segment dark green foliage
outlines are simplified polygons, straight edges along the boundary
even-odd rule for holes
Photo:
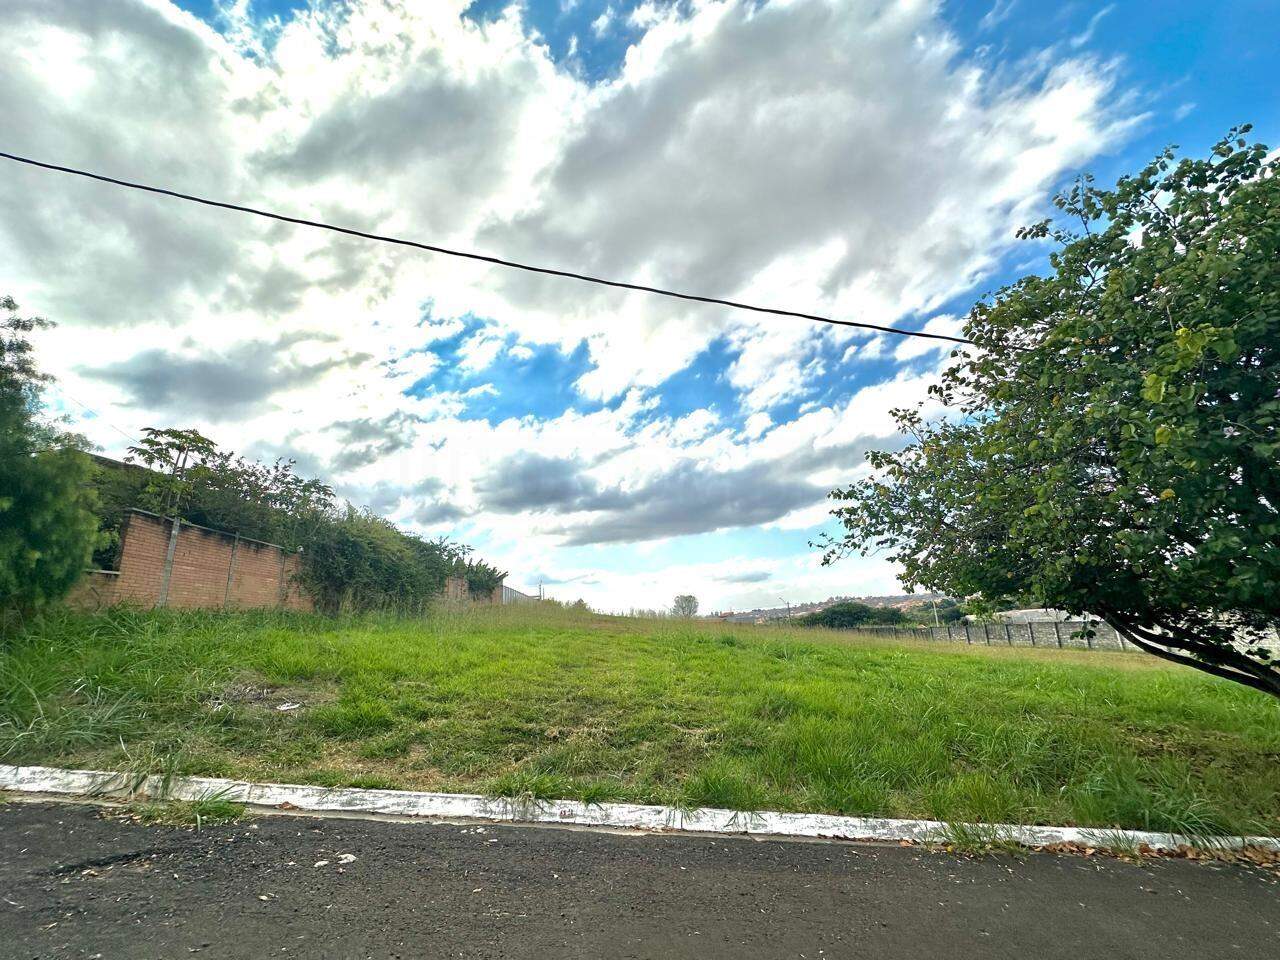
[[[801,625],[839,629],[852,629],[863,626],[904,624],[909,621],[903,611],[893,607],[874,607],[855,601],[841,601],[830,606],[823,610],[797,618],[796,622]]]
[[[191,484],[187,472],[202,461],[214,458],[217,452],[215,443],[195,430],[144,428],[144,439],[136,446],[129,447],[127,462],[144,464],[150,472],[149,496],[154,499],[157,512],[169,515],[181,512],[189,501]]]
[[[47,323],[41,319],[17,317],[14,300],[0,297],[0,308],[10,315],[0,322],[0,616],[24,613],[63,596],[87,566],[95,541],[96,522],[92,511],[93,497],[86,484],[89,468],[86,456],[74,447],[74,439],[39,421],[39,385],[49,379],[35,369],[27,334]]]
[[[324,513],[303,546],[303,582],[325,611],[377,609],[419,610],[443,591],[446,576],[466,576],[469,571],[463,548],[442,540],[428,541],[403,532],[388,520],[347,505],[343,513]],[[492,571],[500,584],[503,576],[485,565],[473,562],[476,572]]]
[[[461,577],[467,582],[469,594],[476,599],[488,600],[505,579],[506,573],[482,561],[469,558],[470,547],[454,547],[457,552],[454,561],[452,575]],[[444,546],[444,540],[438,540],[437,544]]]
[[[139,466],[127,464],[90,454],[91,464],[89,482],[96,496],[96,511],[99,523],[99,534],[97,546],[93,554],[92,564],[95,569],[118,569],[121,528],[125,517],[131,508],[152,509],[148,488],[152,482],[151,471]]]
[[[828,562],[849,549],[887,548],[909,584],[988,601],[1022,595],[1041,605],[1102,615],[1129,641],[1152,654],[1280,696],[1280,663],[1258,642],[1280,622],[1280,171],[1263,145],[1246,143],[1244,128],[1216,145],[1209,159],[1174,161],[1170,150],[1111,190],[1097,190],[1087,177],[1056,202],[1081,232],[1038,225],[1023,234],[1058,243],[1048,276],[1029,276],[972,308],[964,332],[978,347],[958,359],[933,392],[955,415],[939,424],[926,424],[917,411],[896,411],[899,424],[915,441],[901,451],[872,454],[875,477],[834,493],[846,535],[828,551]]]
[[[936,602],[936,606],[922,606],[916,610],[917,619],[928,624],[933,623],[936,614],[936,622],[940,624],[956,623],[963,620],[967,612],[964,606],[953,599],[945,598]]]

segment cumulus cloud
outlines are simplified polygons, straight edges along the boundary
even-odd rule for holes
[[[618,508],[606,516],[563,529],[566,545],[630,542],[712,531],[728,527],[751,526],[776,520],[799,507],[823,500],[828,490],[796,477],[777,477],[771,463],[724,471],[710,471],[694,463],[684,463],[625,493],[618,493]]]
[[[495,464],[476,484],[482,506],[498,513],[550,510],[554,512],[595,511],[623,505],[624,501],[617,495],[601,490],[599,484],[586,475],[580,462],[567,458],[550,457],[534,453],[522,453],[504,459]]]
[[[397,411],[379,419],[366,417],[352,420],[336,421],[325,428],[336,435],[341,450],[331,460],[332,469],[344,473],[376,462],[400,450],[412,446],[415,439],[412,430],[415,418],[401,411]]]
[[[208,353],[198,344],[189,344],[183,352],[160,348],[145,349],[120,362],[100,367],[82,367],[82,375],[121,387],[129,404],[152,409],[164,409],[179,415],[196,415],[215,422],[241,418],[277,393],[314,383],[336,367],[360,365],[370,358],[362,354],[332,356],[308,362],[290,357],[290,349],[303,343],[330,340],[324,336],[292,335],[269,341],[252,341],[238,345],[224,353]]]
[[[241,0],[219,4],[222,32],[164,0],[14,0],[0,5],[0,23],[11,52],[0,63],[9,148],[16,152],[333,222],[615,277],[864,320],[954,329],[937,311],[991,269],[1052,186],[1127,127],[1114,67],[1065,48],[1045,52],[1017,77],[960,49],[937,4],[842,0],[649,4],[609,19],[610,38],[635,37],[616,71],[597,81],[556,60],[515,4],[482,25],[466,16],[470,0],[409,4],[384,0],[320,1],[262,24]],[[292,455],[351,496],[423,528],[459,524],[510,565],[596,579],[553,560],[557,551],[757,525],[790,530],[820,514],[824,492],[859,469],[866,446],[893,442],[885,409],[920,398],[938,354],[931,346],[586,286],[368,244],[13,167],[0,180],[0,267],[23,306],[61,322],[41,343],[43,364],[104,416],[78,425],[108,449],[119,444],[116,425],[209,424],[235,449]],[[520,390],[486,419],[473,412],[510,357],[532,362],[544,344],[586,356],[564,412],[520,411]],[[728,360],[706,380],[736,398],[712,412],[697,401],[666,414],[662,386],[715,348]],[[889,357],[917,373],[870,385],[856,378]],[[666,575],[598,578],[639,591],[668,589]],[[838,358],[849,387],[831,392]],[[999,2],[987,19],[1005,19],[1015,4]]]
[[[487,245],[655,284],[823,310],[838,316],[881,322],[929,311],[986,272],[1057,176],[1091,155],[1113,130],[1111,68],[1091,60],[1043,61],[1015,85],[964,59],[933,5],[797,0],[784,4],[704,3],[685,14],[668,6],[631,49],[619,78],[594,89],[545,176],[536,202],[509,221],[490,224],[480,233]],[[781,320],[746,320],[724,312],[619,300],[615,293],[569,288],[543,278],[499,277],[506,296],[571,326],[611,309],[629,321],[588,337],[598,367],[581,380],[582,390],[605,399],[633,384],[655,384],[682,367],[709,338],[729,330],[742,353],[733,375],[753,406],[761,409],[791,399],[803,385],[817,340],[848,335]]]

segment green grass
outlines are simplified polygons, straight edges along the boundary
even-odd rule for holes
[[[473,792],[533,801],[569,796],[589,802],[625,801],[931,818],[954,822],[1028,822],[1170,830],[1193,835],[1280,831],[1280,704],[1249,690],[1138,655],[900,642],[822,631],[599,617],[544,607],[444,611],[418,621],[372,618],[336,621],[298,614],[116,611],[98,615],[51,614],[0,644],[0,762],[180,773],[319,784]]]
[[[235,822],[245,815],[245,805],[221,798],[214,797],[193,801],[170,801],[142,802],[127,804],[120,808],[125,815],[133,817],[142,823],[178,826],[193,826],[198,829],[208,826]]]

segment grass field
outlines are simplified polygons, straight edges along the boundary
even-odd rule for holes
[[[994,648],[892,642],[822,631],[606,618],[541,606],[440,612],[427,620],[328,620],[303,615],[115,612],[90,616],[54,614],[0,645],[0,761],[172,772],[295,782],[572,798],[935,818],[952,821],[1057,823],[1175,830],[1190,834],[1280,832],[1280,704],[1253,692],[1135,654]]]

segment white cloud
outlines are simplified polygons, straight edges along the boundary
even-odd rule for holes
[[[0,6],[0,25],[13,53],[0,62],[9,150],[336,223],[616,277],[880,323],[929,316],[991,268],[1054,183],[1126,128],[1111,66],[1048,52],[1017,82],[964,56],[933,3],[850,0],[642,5],[628,19],[639,35],[615,76],[593,84],[557,62],[513,6],[482,26],[464,17],[469,1],[317,3],[261,28],[241,0],[220,3],[225,35],[164,0],[13,0]],[[657,537],[732,525],[733,511],[717,504],[740,494],[742,520],[792,530],[822,510],[820,490],[857,471],[862,448],[893,433],[884,409],[922,396],[927,377],[898,377],[775,424],[779,405],[805,399],[831,357],[870,359],[887,353],[889,341],[834,328],[598,288],[350,240],[11,166],[0,181],[0,268],[22,306],[63,324],[40,341],[42,363],[105,417],[82,427],[111,450],[124,443],[105,421],[134,433],[148,425],[198,425],[235,450],[293,452],[355,496],[374,498],[402,520],[479,537],[497,557],[548,568],[563,540],[643,536],[607,498],[650,505]],[[594,413],[488,422],[464,417],[468,402],[493,387],[403,393],[442,369],[445,343],[461,336],[456,373],[479,375],[508,356],[526,361],[540,345],[588,349],[591,367],[576,385],[584,397],[612,405]],[[486,513],[484,483],[497,465],[529,450],[570,464],[593,511]],[[705,410],[663,418],[648,392],[718,341],[736,356],[722,376],[739,395],[747,429],[737,434]],[[928,354],[926,342],[892,344],[900,362]],[[926,329],[953,329],[958,320],[934,315]]]
[[[1079,48],[1084,46],[1092,39],[1095,32],[1102,19],[1108,15],[1114,8],[1114,4],[1108,4],[1100,9],[1091,16],[1084,30],[1070,39],[1070,45],[1074,48]]]
[[[856,342],[849,345],[844,352],[841,358],[841,363],[846,363],[852,360],[866,360],[875,359],[883,355],[886,347],[886,335],[877,335],[864,342]]]
[[[756,439],[770,428],[773,424],[772,420],[768,414],[764,412],[757,412],[748,417],[744,427],[743,434],[749,439]]]
[[[612,6],[608,6],[591,24],[591,28],[594,35],[598,38],[602,38],[609,30],[615,17],[615,13]]]
[[[1018,0],[996,0],[980,22],[980,29],[990,30],[1002,23],[1013,13]]]
[[[957,344],[944,340],[920,338],[902,338],[894,351],[894,358],[899,361],[906,361],[933,353],[955,350]],[[924,332],[953,337],[963,337],[964,319],[947,314],[939,314],[927,321],[922,328]]]
[[[989,269],[1064,170],[1073,170],[1115,132],[1113,70],[1092,60],[1043,58],[1014,85],[964,59],[931,5],[804,0],[783,4],[752,5],[711,1],[682,16],[670,7],[629,50],[620,76],[589,91],[532,203],[510,222],[492,224],[481,237],[515,256],[578,264],[589,272],[880,323],[931,310],[969,287]],[[788,370],[774,372],[782,338],[821,336],[783,319],[760,318],[513,275],[498,278],[505,296],[525,307],[521,323],[567,339],[588,335],[598,367],[579,384],[587,394],[605,399],[633,385],[655,385],[681,368],[713,337],[728,334],[742,350],[738,386],[767,369],[775,384],[748,388],[754,406],[766,406],[794,390],[806,358],[792,353]],[[602,330],[600,316],[616,320]]]

